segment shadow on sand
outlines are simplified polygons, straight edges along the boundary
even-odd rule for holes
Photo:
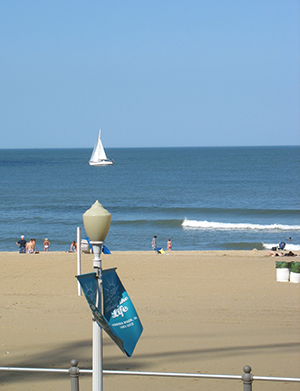
[[[108,339],[104,341],[104,370],[127,370],[138,371],[149,370],[149,360],[155,360],[162,358],[169,363],[194,360],[196,355],[201,362],[201,356],[205,361],[210,355],[210,359],[223,357],[225,359],[237,355],[246,355],[250,357],[254,354],[264,353],[268,354],[297,351],[300,347],[300,343],[284,343],[248,346],[238,346],[223,348],[199,349],[194,349],[178,351],[173,350],[153,352],[147,355],[137,354],[132,358],[128,359],[125,355],[111,355],[105,358],[105,349],[114,343]],[[31,368],[51,368],[70,369],[70,359],[76,358],[79,362],[78,366],[82,369],[91,369],[92,364],[91,360],[92,352],[91,340],[84,340],[76,343],[64,344],[58,349],[56,348],[47,352],[24,357],[14,360],[13,364],[3,362],[2,366],[22,367]],[[40,381],[43,379],[59,380],[63,376],[70,376],[67,374],[57,374],[26,372],[10,372],[0,370],[0,384],[8,384]],[[247,358],[246,362],[241,363],[241,367],[246,364],[251,364],[251,360]]]

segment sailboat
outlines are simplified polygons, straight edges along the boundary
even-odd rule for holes
[[[106,155],[100,136],[101,136],[101,130],[100,128],[98,138],[90,158],[89,163],[90,165],[95,166],[102,166],[111,165],[114,163],[113,160],[109,160]]]

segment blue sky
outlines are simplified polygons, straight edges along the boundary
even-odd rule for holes
[[[126,1],[81,1],[73,0],[13,1],[3,0],[0,4],[0,40],[1,56],[0,67],[1,89],[0,122],[1,139],[0,148],[93,148],[100,127],[102,131],[102,139],[105,147],[232,146],[273,145],[300,145],[300,2],[296,0],[246,0]]]

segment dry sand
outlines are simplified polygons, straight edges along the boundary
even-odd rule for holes
[[[167,255],[158,255],[152,252],[115,252],[110,255],[102,255],[103,268],[117,267],[117,273],[130,296],[140,317],[144,330],[131,358],[125,357],[115,344],[104,333],[104,369],[143,371],[223,374],[242,375],[244,365],[249,364],[254,375],[265,376],[300,377],[300,284],[276,282],[275,259],[268,256],[267,251],[209,251],[171,252]],[[69,368],[70,359],[76,358],[81,368],[91,369],[92,343],[92,326],[91,313],[84,296],[77,296],[77,255],[73,253],[53,252],[30,255],[2,252],[0,256],[1,270],[0,297],[1,303],[0,326],[1,333],[0,366],[55,368]],[[187,379],[104,375],[104,389],[129,391],[154,390],[243,390],[242,382],[238,380]],[[0,386],[3,391],[22,390],[64,391],[70,389],[69,375],[0,372]],[[253,385],[253,390],[299,390],[299,383],[280,383],[255,381]],[[91,272],[93,255],[82,254],[82,273]],[[80,378],[80,390],[92,390],[92,375],[85,375]]]

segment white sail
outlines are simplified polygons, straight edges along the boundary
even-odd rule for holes
[[[99,133],[98,138],[90,158],[89,164],[92,165],[110,165],[114,162],[108,159],[107,158],[100,136],[101,136],[101,130],[99,130]]]

